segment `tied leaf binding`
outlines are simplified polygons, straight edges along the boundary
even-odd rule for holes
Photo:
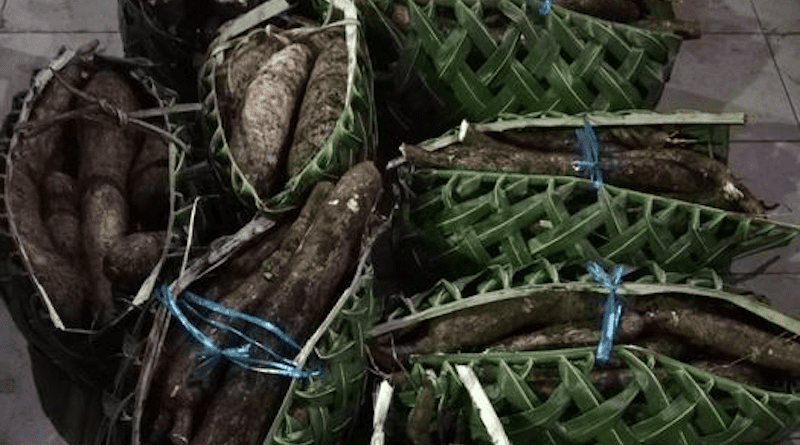
[[[609,275],[598,263],[591,261],[587,261],[586,267],[591,278],[605,287],[609,289],[609,294],[605,302],[602,322],[601,337],[596,349],[595,360],[598,365],[603,366],[608,363],[618,327],[621,319],[622,311],[622,305],[617,295],[617,289],[622,281],[622,277],[625,273],[625,267],[619,265],[615,265],[613,270]]]
[[[311,369],[303,369],[295,362],[281,355],[278,351],[240,330],[205,316],[199,310],[204,310],[221,314],[231,321],[236,320],[242,321],[271,336],[287,349],[297,352],[301,347],[298,343],[272,323],[215,303],[189,291],[185,292],[183,298],[179,300],[173,297],[168,285],[161,285],[156,292],[159,300],[181,324],[192,338],[202,345],[202,356],[213,361],[224,358],[238,365],[256,372],[280,375],[300,379],[308,379],[321,375],[322,369],[318,366]],[[224,348],[217,345],[190,320],[186,311],[216,328],[230,332],[241,341],[239,345]],[[259,358],[256,354],[271,358],[269,359]]]

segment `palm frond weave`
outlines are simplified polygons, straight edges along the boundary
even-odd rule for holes
[[[537,15],[537,4],[521,1],[500,0],[496,10],[483,7],[480,1],[433,1],[421,5],[409,0],[409,27],[402,37],[401,71],[418,70],[451,107],[453,119],[467,118],[475,122],[492,120],[502,113],[524,114],[535,111],[562,111],[570,114],[592,110],[646,109],[655,107],[673,65],[681,40],[678,36],[653,32],[630,26],[604,21],[554,6],[545,17]],[[490,13],[498,13],[505,25],[501,37],[495,38],[485,19]],[[370,6],[385,14],[390,3],[380,2]],[[398,88],[402,90],[407,75],[398,73]]]
[[[359,27],[355,23],[355,10],[349,11],[350,1],[333,2],[330,12],[340,15],[347,11],[341,24],[345,29],[348,48],[351,54],[348,70],[348,94],[343,111],[332,134],[328,136],[317,154],[273,196],[259,196],[253,185],[247,181],[233,159],[226,134],[226,124],[223,120],[216,83],[217,71],[236,47],[250,40],[262,38],[275,31],[267,27],[257,28],[241,36],[212,42],[207,59],[201,70],[200,95],[204,101],[206,117],[205,121],[212,160],[229,183],[230,188],[248,207],[280,209],[298,205],[298,200],[320,180],[337,178],[358,162],[371,157],[376,143],[374,102],[372,95],[372,77],[371,66],[365,43]],[[296,28],[290,31],[296,35],[317,31],[313,29]],[[287,37],[292,38],[291,34],[286,32]]]
[[[604,445],[675,444],[743,444],[768,439],[797,426],[800,421],[800,397],[796,394],[767,391],[741,384],[635,346],[618,345],[614,353],[622,358],[622,384],[612,392],[600,389],[589,376],[594,364],[594,348],[580,348],[538,352],[436,355],[412,357],[413,367],[408,376],[408,382],[399,389],[394,404],[401,417],[413,406],[426,380],[432,386],[439,412],[451,412],[453,417],[462,417],[467,425],[466,434],[468,443],[490,443],[490,439],[454,367],[465,364],[473,369],[512,443],[529,443],[532,437],[546,444],[600,444]],[[555,381],[546,388],[534,383],[545,375]]]
[[[412,173],[408,182],[411,198],[401,224],[408,257],[438,278],[453,278],[476,272],[491,264],[509,264],[519,269],[543,257],[554,263],[563,261],[592,259],[607,268],[616,263],[634,266],[655,260],[664,270],[690,273],[709,266],[718,270],[734,258],[788,243],[800,233],[797,227],[606,185],[596,194],[586,179],[521,174],[427,169]]]

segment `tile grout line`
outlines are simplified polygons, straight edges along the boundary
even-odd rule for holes
[[[769,36],[766,32],[754,2],[754,0],[750,0],[751,8],[752,6],[760,30],[772,59],[780,80],[783,89],[789,104],[790,108],[795,119],[796,124],[800,129],[800,118],[793,102],[779,65],[775,56],[775,52],[770,41]]]
[[[31,34],[119,34],[119,30],[104,30],[106,31],[101,30],[97,31],[85,30],[70,31],[62,30],[4,30],[0,29],[0,35]],[[0,21],[2,21],[1,17]]]

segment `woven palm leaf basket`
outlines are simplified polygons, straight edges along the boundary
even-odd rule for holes
[[[602,20],[554,6],[545,17],[538,14],[538,3],[506,0],[489,5],[470,1],[408,2],[407,28],[400,31],[391,18],[391,1],[364,2],[362,6],[370,42],[375,45],[376,71],[381,74],[380,88],[385,96],[386,116],[399,133],[397,142],[415,142],[436,136],[464,119],[479,123],[494,120],[502,113],[523,114],[540,111],[559,111],[571,114],[593,110],[649,109],[654,108],[668,79],[681,42],[680,37]]]
[[[296,16],[273,16],[282,10],[267,2],[261,5],[255,13],[250,13],[224,25],[220,34],[212,43],[201,71],[200,92],[205,108],[205,125],[211,159],[231,192],[250,208],[279,210],[297,206],[318,180],[338,178],[350,167],[360,161],[373,158],[377,135],[372,87],[371,64],[356,10],[349,2],[314,2],[315,9],[323,20],[321,26],[308,19]],[[338,120],[321,142],[315,142],[316,153],[296,171],[289,173],[280,173],[281,178],[272,190],[259,192],[256,185],[246,177],[231,150],[231,137],[241,106],[232,106],[231,97],[225,96],[222,81],[231,86],[230,91],[247,88],[247,83],[234,85],[237,71],[258,71],[258,58],[255,54],[277,41],[287,43],[304,43],[314,47],[329,34],[345,39],[348,53],[346,96]],[[246,63],[256,64],[247,68]]]
[[[711,268],[692,274],[668,273],[653,263],[634,272],[619,289],[626,303],[611,360],[603,366],[596,364],[596,343],[600,335],[595,324],[606,289],[595,285],[578,262],[554,264],[545,260],[518,271],[508,265],[491,268],[473,276],[442,282],[425,292],[412,296],[404,307],[398,306],[384,322],[375,325],[369,335],[374,340],[373,354],[386,360],[402,360],[406,367],[391,374],[389,380],[395,389],[385,426],[386,443],[427,440],[437,443],[506,443],[603,444],[748,443],[776,440],[798,428],[800,403],[796,354],[800,321],[780,313],[759,299],[727,287]],[[404,341],[414,328],[424,331],[420,340]],[[786,361],[776,368],[768,357]]]
[[[572,118],[527,117],[474,126],[466,124],[451,133],[404,152],[413,165],[398,163],[402,205],[396,226],[398,268],[402,290],[386,301],[382,319],[368,333],[370,352],[384,380],[376,394],[373,443],[508,443],[601,444],[746,443],[776,440],[798,428],[798,356],[800,321],[771,307],[765,298],[729,287],[723,280],[731,259],[786,244],[800,234],[797,226],[771,221],[760,213],[734,212],[670,197],[593,182],[585,178],[498,171],[495,162],[506,155],[498,134],[533,128],[528,134],[512,133],[502,142],[519,144],[547,132],[549,118],[557,129]],[[483,167],[432,168],[419,151],[431,154],[460,145],[462,152],[445,151],[449,163],[483,151],[481,143],[488,147]],[[608,330],[610,291],[621,299],[619,324]],[[614,179],[613,170],[628,168],[624,156],[606,164],[607,181]],[[619,134],[597,125],[598,137],[608,146]],[[705,142],[694,149],[710,160],[716,156]],[[617,266],[621,284],[607,281]],[[609,357],[600,358],[601,345],[610,349]],[[592,264],[610,276],[601,278]]]
[[[3,195],[4,242],[3,296],[17,325],[29,343],[36,381],[44,408],[61,434],[74,444],[92,443],[106,418],[103,409],[103,394],[113,392],[114,378],[122,359],[123,343],[127,337],[137,337],[149,319],[148,312],[131,304],[134,300],[148,296],[165,260],[170,242],[166,234],[174,216],[173,170],[186,145],[178,136],[179,129],[170,115],[176,108],[176,95],[139,70],[138,63],[102,56],[95,41],[73,50],[66,50],[32,78],[31,89],[15,98],[14,110],[5,123]],[[77,151],[76,133],[79,124],[91,128],[93,122],[127,129],[138,142],[137,151],[145,138],[153,142],[156,158],[143,158],[136,172],[149,171],[160,186],[146,192],[148,205],[155,211],[151,214],[139,213],[135,204],[125,196],[131,219],[126,220],[123,240],[130,236],[146,238],[150,255],[132,275],[115,275],[111,285],[112,305],[98,305],[91,287],[96,277],[89,277],[89,257],[79,239],[64,237],[80,228],[68,222],[79,221],[82,186],[77,184],[80,157]],[[142,108],[125,112],[109,101],[82,90],[99,76],[113,76],[130,88]],[[60,180],[62,188],[49,188],[55,177]],[[65,279],[72,273],[82,274],[75,280]]]

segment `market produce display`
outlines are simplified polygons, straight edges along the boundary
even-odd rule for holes
[[[45,70],[37,79],[42,90],[28,97],[26,117],[18,123],[19,131],[11,143],[7,177],[7,209],[14,234],[33,277],[42,285],[39,291],[53,318],[72,328],[104,327],[125,310],[114,290],[115,285],[138,286],[153,270],[162,256],[167,238],[167,217],[169,213],[169,174],[166,168],[159,171],[164,177],[152,177],[158,183],[148,193],[160,194],[167,201],[160,206],[160,214],[151,216],[158,223],[149,225],[160,230],[159,235],[148,240],[148,248],[138,248],[124,237],[135,236],[146,224],[140,211],[131,211],[132,194],[128,184],[140,179],[129,175],[134,158],[146,156],[168,157],[167,142],[156,143],[165,153],[147,154],[142,150],[144,130],[125,123],[129,114],[157,102],[158,98],[122,70],[100,69],[90,61],[95,45],[89,45],[72,57],[73,52],[63,56],[53,70]],[[123,273],[113,264],[136,268],[136,273]],[[151,137],[163,138],[171,136],[162,129],[160,134],[151,133]],[[131,250],[120,250],[124,241]],[[108,261],[112,263],[110,270],[103,265]]]
[[[746,123],[742,113],[653,112],[684,38],[698,38],[697,28],[675,16],[670,3],[657,0],[566,0],[557,3],[516,0],[317,0],[291,5],[281,0],[261,2],[120,0],[120,17],[127,59],[103,58],[92,44],[63,54],[39,74],[6,123],[4,199],[11,247],[3,293],[30,342],[74,384],[65,394],[82,408],[56,422],[77,445],[452,444],[456,443],[645,444],[747,443],[772,439],[800,426],[800,320],[775,309],[765,297],[737,289],[729,281],[732,261],[796,241],[800,227],[770,219],[771,209],[727,163],[731,126]],[[92,422],[75,426],[77,416]]]

